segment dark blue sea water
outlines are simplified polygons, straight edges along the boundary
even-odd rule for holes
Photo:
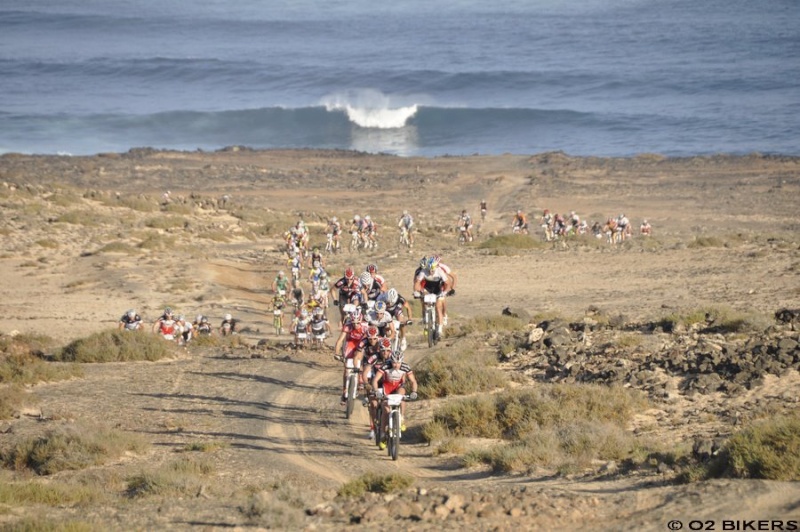
[[[425,156],[514,153],[527,154],[560,149],[572,155],[626,156],[646,152],[679,155],[753,152],[800,155],[800,2],[796,0],[402,0],[394,3],[357,0],[3,0],[0,4],[0,152],[91,154],[139,147],[216,150],[227,146],[335,148]]]

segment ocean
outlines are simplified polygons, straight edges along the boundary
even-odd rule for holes
[[[562,152],[572,155],[622,156],[653,152],[669,156],[756,152],[800,156],[800,1],[788,0],[461,0],[378,2],[362,0],[4,0],[0,5],[0,152],[88,155],[142,148],[212,151],[236,145],[254,148],[329,148],[413,156]]]

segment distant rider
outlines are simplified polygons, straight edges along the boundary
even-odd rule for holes
[[[130,309],[120,318],[118,326],[119,330],[142,330],[144,327],[142,319],[136,312],[134,309]]]

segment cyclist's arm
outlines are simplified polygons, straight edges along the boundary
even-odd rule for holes
[[[346,332],[342,331],[337,340],[334,347],[334,352],[338,354],[342,351],[341,350],[343,344],[346,337]]]
[[[409,372],[406,376],[411,385],[411,389],[410,392],[417,392],[418,390],[418,384],[415,377],[413,372]]]
[[[374,390],[378,390],[378,384],[380,379],[383,375],[384,373],[382,369],[379,369],[378,371],[374,373],[372,380],[371,385]]]

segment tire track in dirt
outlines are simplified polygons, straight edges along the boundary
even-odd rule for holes
[[[418,479],[441,480],[451,472],[432,458],[426,444],[407,440],[401,444],[399,460],[393,462],[386,452],[379,450],[367,436],[369,419],[367,409],[357,405],[352,418],[347,420],[338,400],[341,378],[341,366],[332,359],[331,352],[293,351],[287,348],[286,352],[263,360],[257,402],[262,403],[269,415],[254,418],[251,423],[266,423],[261,427],[252,427],[245,432],[260,435],[265,448],[284,464],[290,463],[314,477],[337,486],[368,471],[401,471]],[[264,275],[258,265],[239,262],[216,261],[205,265],[207,275],[214,283],[225,287],[230,304],[239,308],[266,309],[271,296],[257,287],[264,286]],[[254,310],[248,321],[258,322],[258,312]],[[416,405],[409,405],[408,415],[413,416]],[[409,349],[409,357],[414,360],[413,350]]]

